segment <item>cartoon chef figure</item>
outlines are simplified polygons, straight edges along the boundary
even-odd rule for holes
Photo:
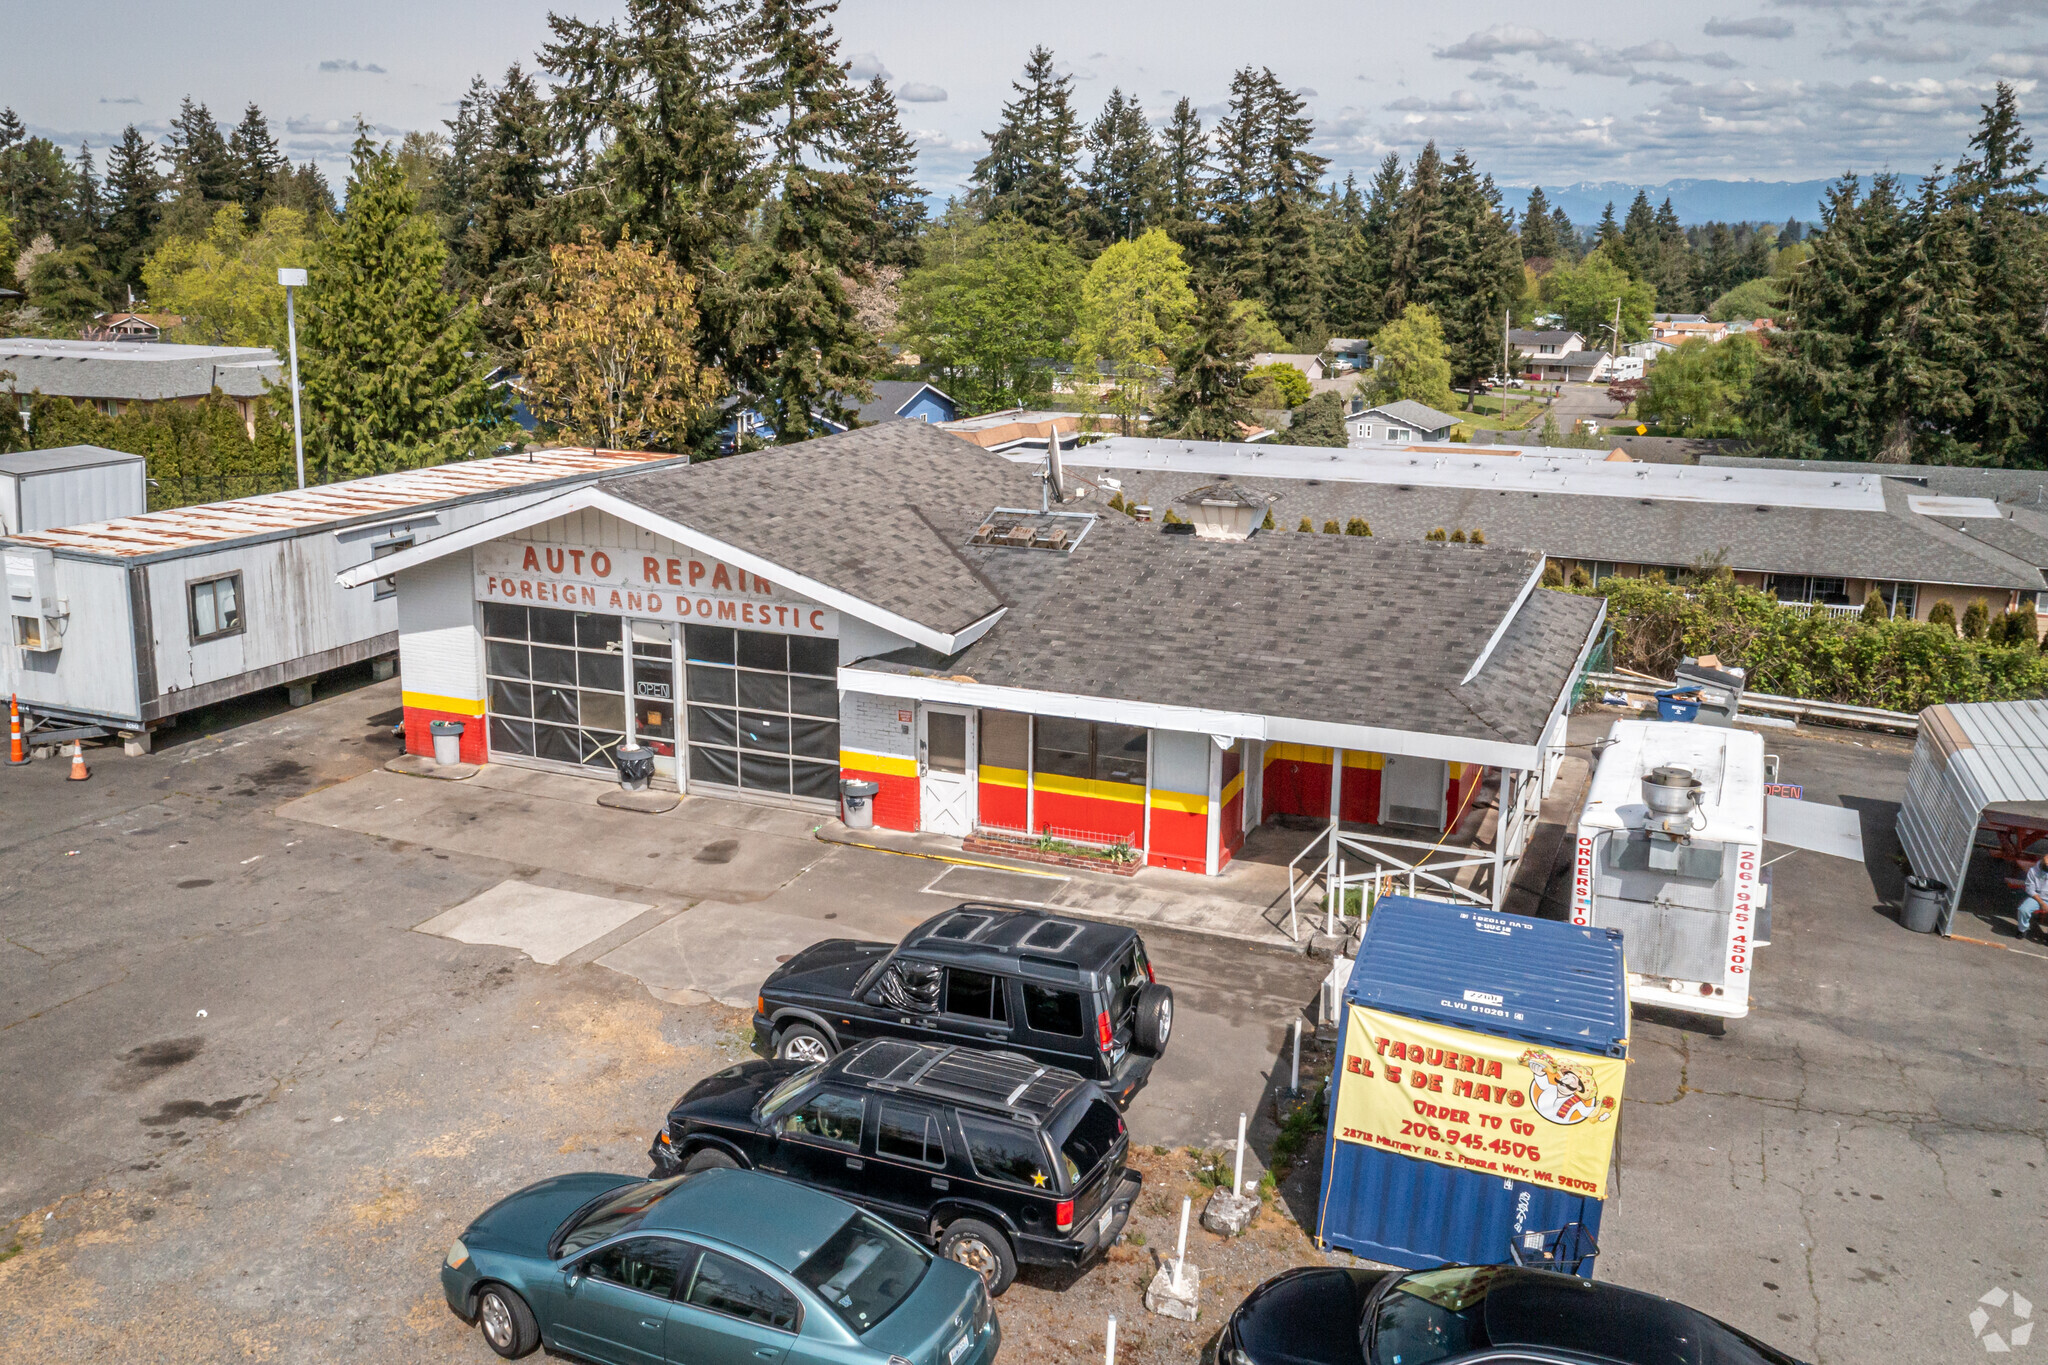
[[[1604,1121],[1607,1115],[1601,1111],[1596,1087],[1591,1078],[1576,1068],[1564,1065],[1546,1052],[1532,1049],[1524,1053],[1520,1059],[1532,1071],[1531,1100],[1538,1113],[1551,1122],[1562,1125],[1573,1125],[1587,1120]]]

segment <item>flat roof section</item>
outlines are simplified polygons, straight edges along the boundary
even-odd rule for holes
[[[365,520],[418,507],[584,475],[613,474],[688,457],[659,453],[566,448],[490,457],[233,500],[170,509],[79,527],[49,529],[10,537],[7,541],[94,555],[125,557],[151,555],[272,534]]]

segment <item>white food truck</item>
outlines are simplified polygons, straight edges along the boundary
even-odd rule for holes
[[[1768,877],[1764,870],[1766,756],[1761,735],[1749,730],[1656,721],[1618,721],[1597,761],[1576,833],[1571,900],[1572,923],[1622,929],[1631,1002],[1722,1018],[1745,1017],[1756,948],[1768,938]]]

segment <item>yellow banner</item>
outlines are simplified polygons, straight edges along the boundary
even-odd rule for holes
[[[1529,1045],[1353,1006],[1350,1010],[1333,1130],[1340,1139],[1422,1159],[1603,1199],[1626,1070],[1625,1060]]]

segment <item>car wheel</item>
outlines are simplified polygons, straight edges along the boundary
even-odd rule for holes
[[[536,1319],[525,1301],[517,1294],[494,1283],[485,1287],[479,1296],[477,1319],[480,1330],[487,1344],[499,1356],[509,1359],[520,1358],[533,1352],[540,1343],[540,1332]]]
[[[938,1245],[939,1255],[968,1267],[981,1275],[991,1297],[1000,1296],[1012,1283],[1016,1274],[1016,1261],[1008,1240],[998,1229],[977,1219],[961,1218],[946,1227]]]
[[[704,1148],[691,1155],[683,1167],[685,1174],[693,1174],[710,1169],[736,1169],[739,1163],[728,1153],[716,1148]]]
[[[811,1064],[829,1061],[833,1054],[833,1047],[821,1032],[809,1025],[795,1023],[778,1035],[774,1055],[779,1059]]]
[[[1153,1057],[1162,1056],[1169,1040],[1173,1022],[1173,998],[1170,988],[1155,983],[1143,987],[1138,998],[1135,1027],[1135,1045],[1140,1052]]]

